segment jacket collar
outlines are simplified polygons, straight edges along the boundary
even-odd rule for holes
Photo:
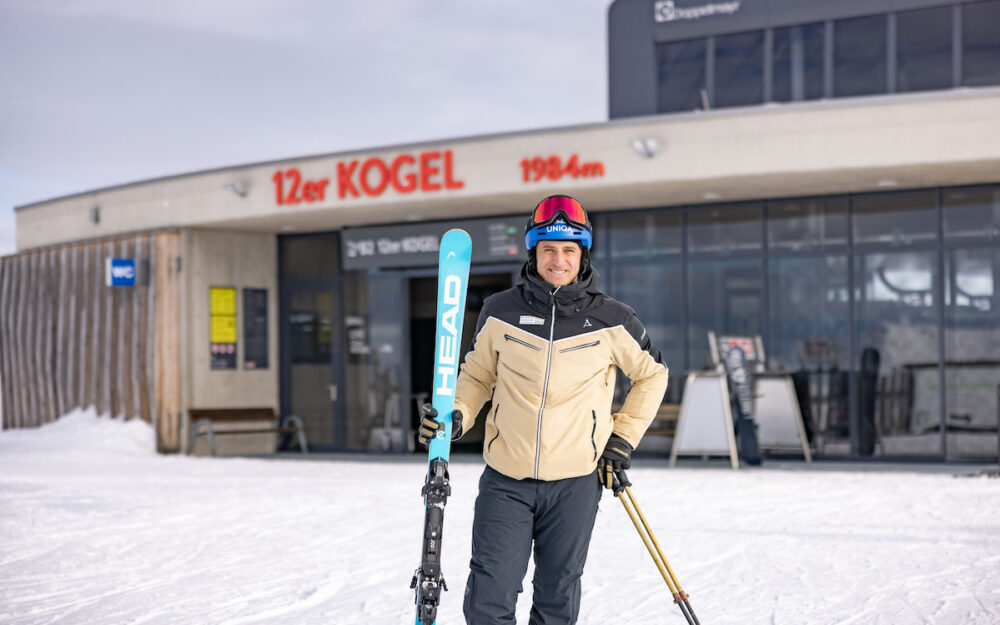
[[[546,309],[551,306],[553,294],[558,311],[563,313],[580,312],[595,306],[598,298],[604,295],[599,286],[599,276],[591,266],[584,273],[583,277],[572,284],[557,288],[543,280],[536,273],[528,271],[528,262],[522,266],[516,285],[526,295],[529,302],[539,304],[541,308]]]

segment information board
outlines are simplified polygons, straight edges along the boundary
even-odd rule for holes
[[[244,329],[243,368],[246,370],[265,369],[269,368],[268,331],[268,294],[267,289],[251,288],[243,288]]]
[[[237,342],[236,289],[231,287],[210,287],[209,300],[210,324],[210,369],[216,370],[236,369],[237,361]]]

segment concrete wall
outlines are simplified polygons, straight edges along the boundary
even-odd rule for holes
[[[276,236],[271,235],[226,231],[193,229],[182,232],[184,295],[182,327],[183,399],[186,408],[236,408],[269,407],[279,411],[278,305],[277,246]],[[211,370],[209,288],[214,287],[233,287],[237,289],[237,368],[233,370]],[[269,364],[267,369],[244,370],[243,363],[245,312],[243,308],[243,288],[263,288],[268,290],[268,324]],[[248,454],[274,452],[275,435],[232,435],[221,437],[216,441],[219,455],[235,453]],[[195,452],[204,452],[205,442],[202,437]],[[225,429],[225,424],[215,428]]]

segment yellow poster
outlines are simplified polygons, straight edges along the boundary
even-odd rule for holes
[[[237,343],[237,325],[235,316],[211,316],[211,334],[210,343]]]
[[[236,289],[225,287],[210,287],[210,315],[213,316],[223,315],[236,316]],[[232,342],[235,342],[235,336]]]

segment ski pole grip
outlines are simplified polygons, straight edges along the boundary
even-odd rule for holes
[[[624,488],[631,486],[631,484],[624,470],[613,472],[613,492],[615,496],[617,496],[626,489]]]

